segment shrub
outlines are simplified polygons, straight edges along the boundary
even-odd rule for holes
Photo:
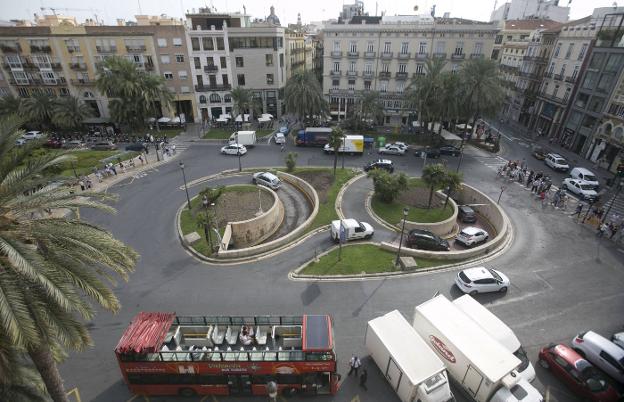
[[[293,172],[296,166],[296,165],[298,154],[294,152],[289,152],[286,157],[285,159],[286,169],[288,172]]]
[[[402,173],[396,174],[391,174],[385,170],[377,169],[369,172],[368,177],[373,179],[375,197],[386,203],[392,203],[397,198],[399,194],[407,188],[408,181],[406,175]]]

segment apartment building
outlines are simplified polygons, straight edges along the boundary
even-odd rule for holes
[[[251,90],[254,98],[258,100],[262,113],[270,113],[279,118],[282,113],[282,102],[279,96],[280,90],[285,84],[286,78],[284,29],[277,25],[279,21],[273,11],[265,22],[251,22],[249,16],[242,14],[218,14],[208,8],[201,8],[187,15],[189,54],[192,59],[193,81],[197,103],[196,121],[205,121],[218,118],[222,114],[231,112],[233,107],[231,93],[231,88],[243,88]]]
[[[309,59],[311,55],[311,49],[310,42],[306,40],[306,36],[303,32],[288,30],[286,30],[285,39],[286,47],[285,45],[286,69],[286,78],[287,80],[295,74],[306,70],[307,64],[306,55]]]
[[[522,114],[528,122],[528,115],[534,102],[531,98],[525,99],[526,90],[530,88],[531,79],[539,77],[532,77],[528,72],[529,66],[523,66],[524,58],[528,53],[530,46],[533,53],[537,48],[536,44],[539,39],[541,43],[541,31],[558,27],[559,23],[549,20],[513,20],[504,22],[504,28],[499,34],[500,47],[496,56],[499,60],[503,80],[505,87],[506,95],[501,112],[512,120],[519,121]]]
[[[568,21],[569,17],[570,7],[559,6],[560,0],[512,0],[501,5],[491,13],[490,21],[525,20],[523,19],[547,19],[563,23]]]
[[[498,28],[495,24],[452,18],[433,18],[429,16],[393,16],[375,17],[359,16],[351,19],[349,24],[326,24],[323,34],[323,87],[325,95],[330,103],[330,112],[333,119],[340,120],[352,113],[357,98],[363,91],[379,91],[384,105],[385,123],[392,125],[406,124],[409,112],[408,106],[404,101],[404,94],[413,76],[426,73],[425,62],[428,57],[443,58],[446,62],[445,70],[457,71],[465,59],[490,57]]]

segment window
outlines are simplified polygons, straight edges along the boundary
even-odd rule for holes
[[[188,74],[187,71],[179,71],[178,73],[180,81],[181,80],[186,80],[188,78]]]
[[[207,100],[205,96],[204,95],[200,95],[199,98],[199,102],[200,104],[204,104],[207,103]]]
[[[404,91],[405,83],[403,81],[399,81],[398,83],[397,81],[397,92],[399,93],[403,93]]]
[[[474,46],[474,53],[475,55],[479,55],[482,54],[483,43],[481,42],[476,42]]]
[[[445,53],[445,42],[443,41],[438,41],[436,44],[436,53],[441,54]]]
[[[200,49],[199,38],[197,38],[193,37],[192,39],[191,37],[192,50],[195,51],[199,51]]]
[[[220,38],[217,38],[217,50],[224,50],[224,39],[222,37],[218,37]]]
[[[353,79],[349,79],[348,82],[348,90],[352,90],[351,91],[355,90],[355,80]]]
[[[426,54],[427,52],[427,42],[420,42],[419,47],[419,54]]]
[[[69,53],[80,52],[80,45],[77,39],[66,39],[65,42],[67,49],[67,50]]]
[[[364,67],[364,73],[371,74],[372,74],[372,63],[366,63]]]
[[[333,80],[332,81],[332,89],[337,90],[339,89],[340,80],[339,79],[335,79]]]
[[[384,93],[387,92],[388,85],[388,81],[380,81],[380,92]]]
[[[351,61],[349,65],[349,71],[351,72],[355,72],[356,64],[356,62],[352,61]]]
[[[367,52],[374,52],[374,42],[370,41],[368,42],[367,43]]]
[[[18,95],[21,97],[27,97],[29,96],[29,92],[28,92],[27,88],[20,87],[18,88],[17,89]]]
[[[243,57],[239,56],[235,57],[236,67],[244,67],[244,62]]]
[[[390,53],[391,51],[391,42],[385,42],[384,45],[384,53]]]
[[[176,62],[179,63],[183,63],[184,61],[184,55],[182,54],[177,54],[175,55],[176,59]]]
[[[245,75],[243,74],[238,74],[237,77],[237,81],[239,86],[245,86]]]
[[[455,63],[456,64],[452,64],[452,66],[451,70],[452,74],[456,74],[459,70],[459,65]]]
[[[173,46],[177,47],[181,47],[182,45],[182,38],[178,37],[172,39]]]
[[[416,74],[422,75],[423,73],[424,75],[424,65],[422,64],[417,64],[416,67]]]
[[[391,64],[387,63],[383,63],[382,66],[382,72],[389,72],[389,65]]]
[[[589,69],[592,69],[597,70],[601,68],[603,63],[605,59],[605,54],[603,53],[594,53],[592,58],[590,62]]]
[[[220,67],[222,68],[226,68],[227,64],[226,58],[225,56],[221,56],[220,59]]]
[[[124,39],[124,41],[127,51],[131,52],[136,51],[144,51],[146,50],[145,41],[142,39]]]
[[[336,72],[340,72],[340,62],[334,62],[333,65],[333,71]]]
[[[208,66],[214,66],[214,59],[211,57],[206,57],[206,62]]]
[[[603,74],[601,77],[596,89],[601,92],[605,93],[609,93],[610,89],[613,84],[613,76],[609,74]]]
[[[399,63],[399,67],[398,71],[401,73],[406,73],[406,68],[407,64],[403,63],[401,63],[400,65]]]
[[[457,41],[456,46],[454,53],[456,55],[461,55],[463,54],[463,50],[464,42],[458,42]]]
[[[566,64],[563,64],[561,68],[560,73],[561,77],[564,77],[566,68],[567,67]]]
[[[567,102],[570,96],[571,90],[571,88],[567,87],[563,97],[564,102]]]
[[[267,85],[273,85],[274,83],[274,74],[266,74],[266,81]]]
[[[167,80],[172,80],[174,77],[172,72],[164,72],[164,78]]]
[[[557,58],[559,55],[561,48],[561,43],[558,43],[555,49],[555,51],[553,57]]]
[[[334,41],[333,46],[333,51],[340,51],[340,42],[338,41]]]
[[[195,57],[193,58],[194,62],[194,65],[195,69],[201,69],[201,62],[199,57]]]
[[[612,54],[609,58],[605,67],[605,72],[610,72],[617,73],[619,68],[621,67],[624,62],[624,55],[620,54]]]
[[[582,85],[582,88],[590,90],[594,89],[598,81],[598,73],[590,71],[588,71],[585,76],[585,78]]]
[[[63,87],[61,87],[60,90],[60,96],[69,96],[70,94],[69,90],[67,88]]]
[[[158,47],[161,48],[166,47],[167,45],[167,39],[165,38],[158,38],[157,41]]]
[[[224,94],[224,102],[229,103],[233,102],[232,101],[231,95],[230,94],[226,94],[225,96]]]
[[[357,42],[353,41],[351,43],[350,41],[349,51],[354,53],[357,52]]]
[[[218,94],[214,93],[212,93],[209,98],[210,102],[213,103],[219,103],[221,102],[221,98]]]
[[[201,37],[203,50],[214,50],[214,43],[212,37],[203,37],[202,39]]]
[[[579,66],[577,64],[574,69],[571,77],[574,79],[576,79],[578,75],[579,70]]]
[[[371,81],[364,81],[364,90],[369,91],[371,90]]]
[[[577,59],[578,61],[582,61],[585,55],[587,50],[588,44],[584,43],[586,44],[583,44],[579,53],[579,55]]]
[[[408,46],[409,46],[408,42],[402,42],[401,47],[401,53],[404,54],[408,53]]]
[[[554,87],[552,95],[555,97],[557,97],[560,86],[559,85],[555,85],[555,87]]]
[[[565,59],[569,59],[571,57],[572,51],[573,51],[574,43],[570,43],[566,52]]]
[[[549,67],[548,73],[551,74],[553,74],[554,70],[555,64],[553,61]]]
[[[169,64],[170,62],[170,56],[168,55],[162,55],[161,53],[160,57],[162,65],[163,64]]]
[[[503,38],[503,36],[501,35],[496,35],[495,40],[495,44],[502,44]]]
[[[223,85],[229,85],[229,81],[228,76],[227,74],[222,74],[222,79]]]
[[[24,85],[29,83],[28,77],[27,76],[25,72],[21,71],[12,71],[13,77],[17,84],[20,85]]]
[[[273,66],[273,54],[266,54],[265,57],[265,65],[268,66]]]
[[[96,39],[96,50],[99,52],[116,52],[117,49],[115,40],[111,39]]]

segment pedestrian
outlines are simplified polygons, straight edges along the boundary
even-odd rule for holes
[[[355,366],[357,359],[358,358],[354,355],[353,354],[349,362],[350,369],[348,373],[348,377],[349,376],[355,371],[357,376],[357,372]]]
[[[608,227],[607,226],[605,223],[600,223],[598,227],[597,234],[598,237],[603,237]]]
[[[527,167],[527,165],[526,158],[523,158],[521,163],[521,167],[522,169],[526,169]]]
[[[276,383],[273,381],[269,381],[266,387],[267,391],[268,399],[269,402],[276,402],[277,400],[278,387]]]
[[[87,177],[86,182],[86,187],[87,189],[91,189],[92,187],[92,181],[91,179]]]
[[[285,149],[285,145],[283,144],[281,144],[280,152],[284,152]]]
[[[125,167],[123,163],[124,162],[119,161],[119,165],[118,165],[120,169],[120,170],[123,174],[125,171]]]
[[[138,158],[141,163],[142,166],[144,163],[144,161],[142,155],[138,155],[140,156]]]
[[[359,383],[360,387],[364,388],[365,391],[367,391],[366,380],[367,382],[367,371],[365,367],[364,369],[363,367],[362,372],[360,375],[360,379]]]
[[[540,184],[540,180],[537,178],[532,182],[532,186],[531,191],[533,193],[537,193],[537,190]]]
[[[619,229],[618,225],[612,224],[611,229],[611,233],[609,239],[611,239],[612,240],[620,228]]]
[[[85,191],[85,184],[83,180],[80,180],[79,183],[78,183],[81,189],[81,191]]]
[[[102,175],[101,171],[98,170],[95,174],[97,179],[98,179],[99,184],[100,183],[102,183]]]
[[[173,155],[177,154],[176,153],[176,146],[174,143],[171,148],[172,148]]]

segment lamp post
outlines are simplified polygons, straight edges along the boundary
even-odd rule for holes
[[[502,195],[506,188],[506,186],[500,186],[501,189],[497,202],[498,205],[500,202],[500,198],[501,200]]]
[[[404,209],[403,207],[403,221],[400,239],[399,246],[396,258],[395,265],[399,265],[399,261],[401,250],[403,237],[405,226],[406,217],[407,217],[409,212],[409,208],[405,207]]]
[[[179,166],[182,172],[183,176],[185,191],[186,192],[187,204],[189,211],[191,210],[191,204],[189,195],[188,190],[187,183],[185,175],[185,166],[183,162],[181,162],[180,161]]]
[[[202,205],[204,206],[205,212],[205,217],[206,219],[204,223],[204,229],[206,238],[208,242],[210,249],[211,254],[213,250],[213,247],[210,230],[210,224],[209,211],[208,207],[209,205],[208,198],[204,195],[202,198]]]

